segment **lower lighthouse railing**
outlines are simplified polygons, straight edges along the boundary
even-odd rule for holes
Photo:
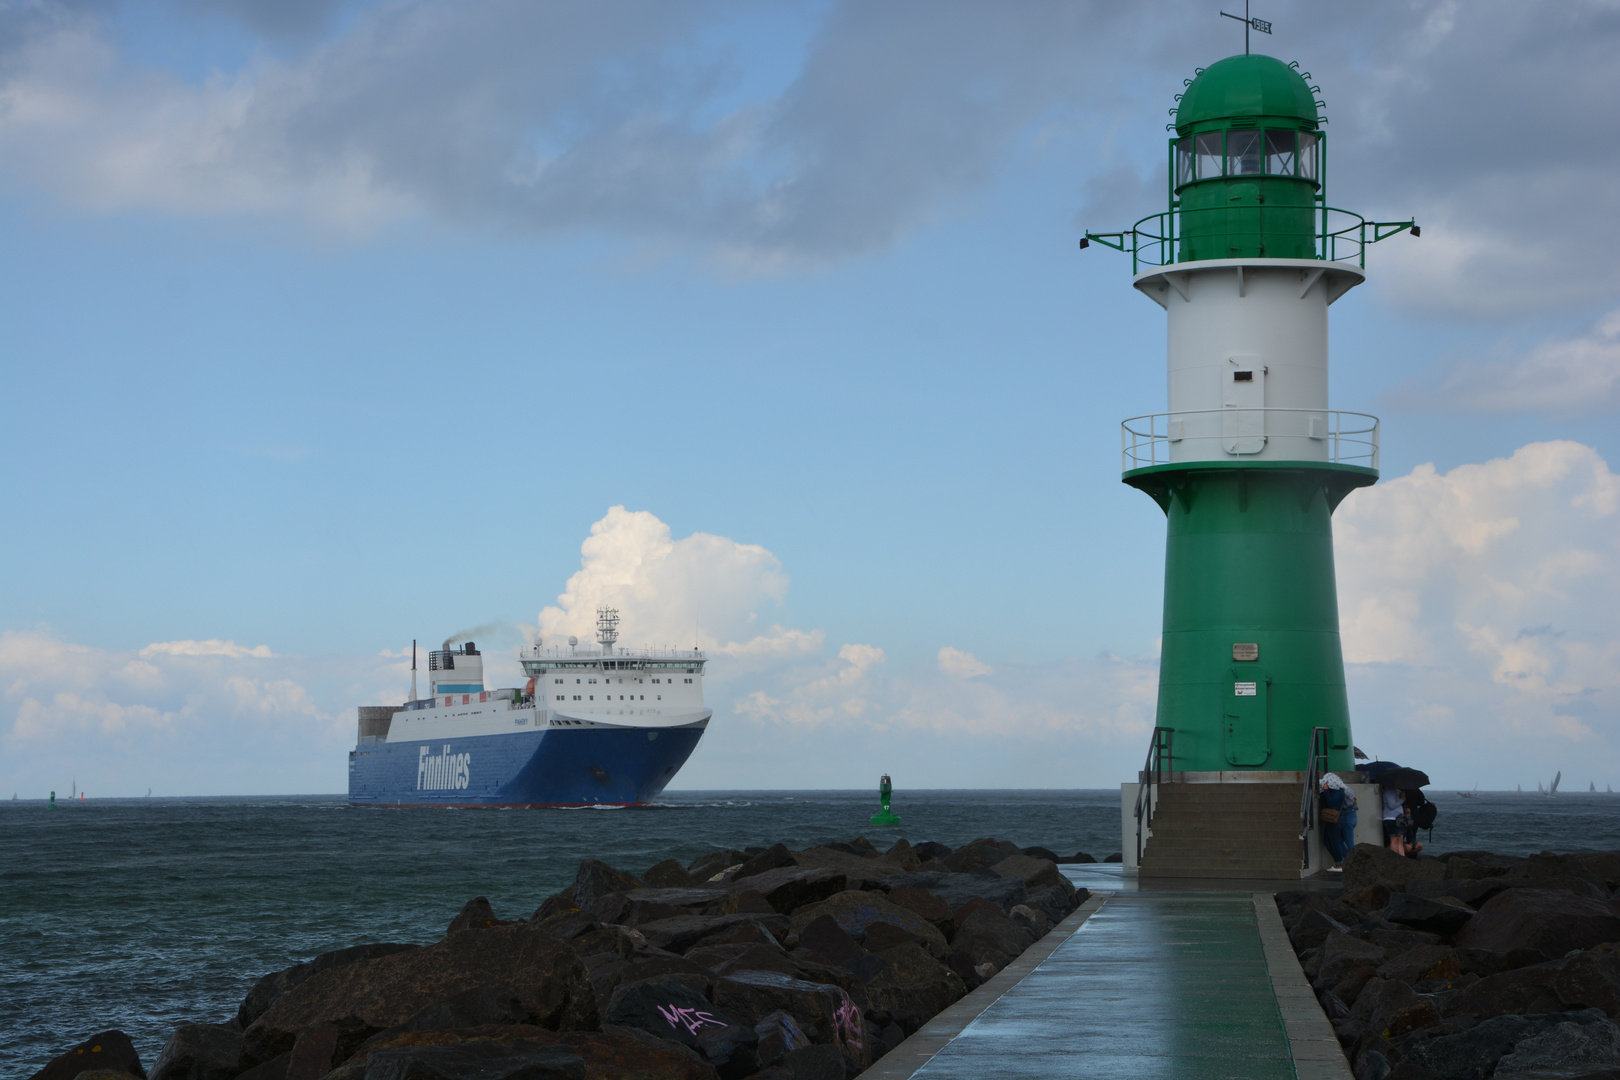
[[[1146,833],[1151,830],[1152,821],[1159,798],[1159,787],[1173,762],[1173,727],[1155,727],[1144,767],[1139,777],[1140,783],[1135,807],[1136,833],[1136,866],[1140,868]]]

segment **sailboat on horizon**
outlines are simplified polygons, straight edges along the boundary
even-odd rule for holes
[[[1550,786],[1545,788],[1538,782],[1538,792],[1550,797],[1556,794],[1561,780],[1561,770],[1555,774]]]

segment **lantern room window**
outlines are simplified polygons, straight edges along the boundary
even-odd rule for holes
[[[1195,136],[1195,179],[1207,179],[1223,176],[1223,132],[1211,132]]]
[[[1299,174],[1303,178],[1314,181],[1318,179],[1318,166],[1319,156],[1317,151],[1319,140],[1317,134],[1305,133],[1299,133],[1298,140]]]
[[[1296,132],[1269,130],[1265,134],[1266,174],[1292,176],[1296,175],[1297,156],[1296,151]]]
[[[1259,131],[1228,131],[1226,140],[1227,176],[1259,175],[1262,171],[1261,136]]]
[[[1176,186],[1180,187],[1194,180],[1194,172],[1193,139],[1189,137],[1183,137],[1177,141],[1176,162]]]

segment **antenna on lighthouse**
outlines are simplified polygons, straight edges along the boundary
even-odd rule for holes
[[[611,655],[618,636],[618,630],[619,614],[617,609],[604,607],[598,607],[597,612],[597,639],[602,646],[604,655]]]
[[[1245,0],[1245,13],[1242,17],[1221,11],[1221,16],[1235,19],[1245,24],[1245,54],[1250,54],[1250,29],[1270,35],[1273,31],[1271,22],[1257,18],[1252,18],[1249,13],[1249,0]]]

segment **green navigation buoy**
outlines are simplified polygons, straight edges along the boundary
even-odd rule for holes
[[[49,808],[54,808],[56,805],[56,794],[54,790],[50,792],[49,803]]]
[[[870,823],[874,825],[895,825],[900,823],[900,819],[892,813],[891,808],[892,785],[890,777],[886,774],[881,777],[880,786],[880,795],[881,807],[880,812],[870,817]]]

